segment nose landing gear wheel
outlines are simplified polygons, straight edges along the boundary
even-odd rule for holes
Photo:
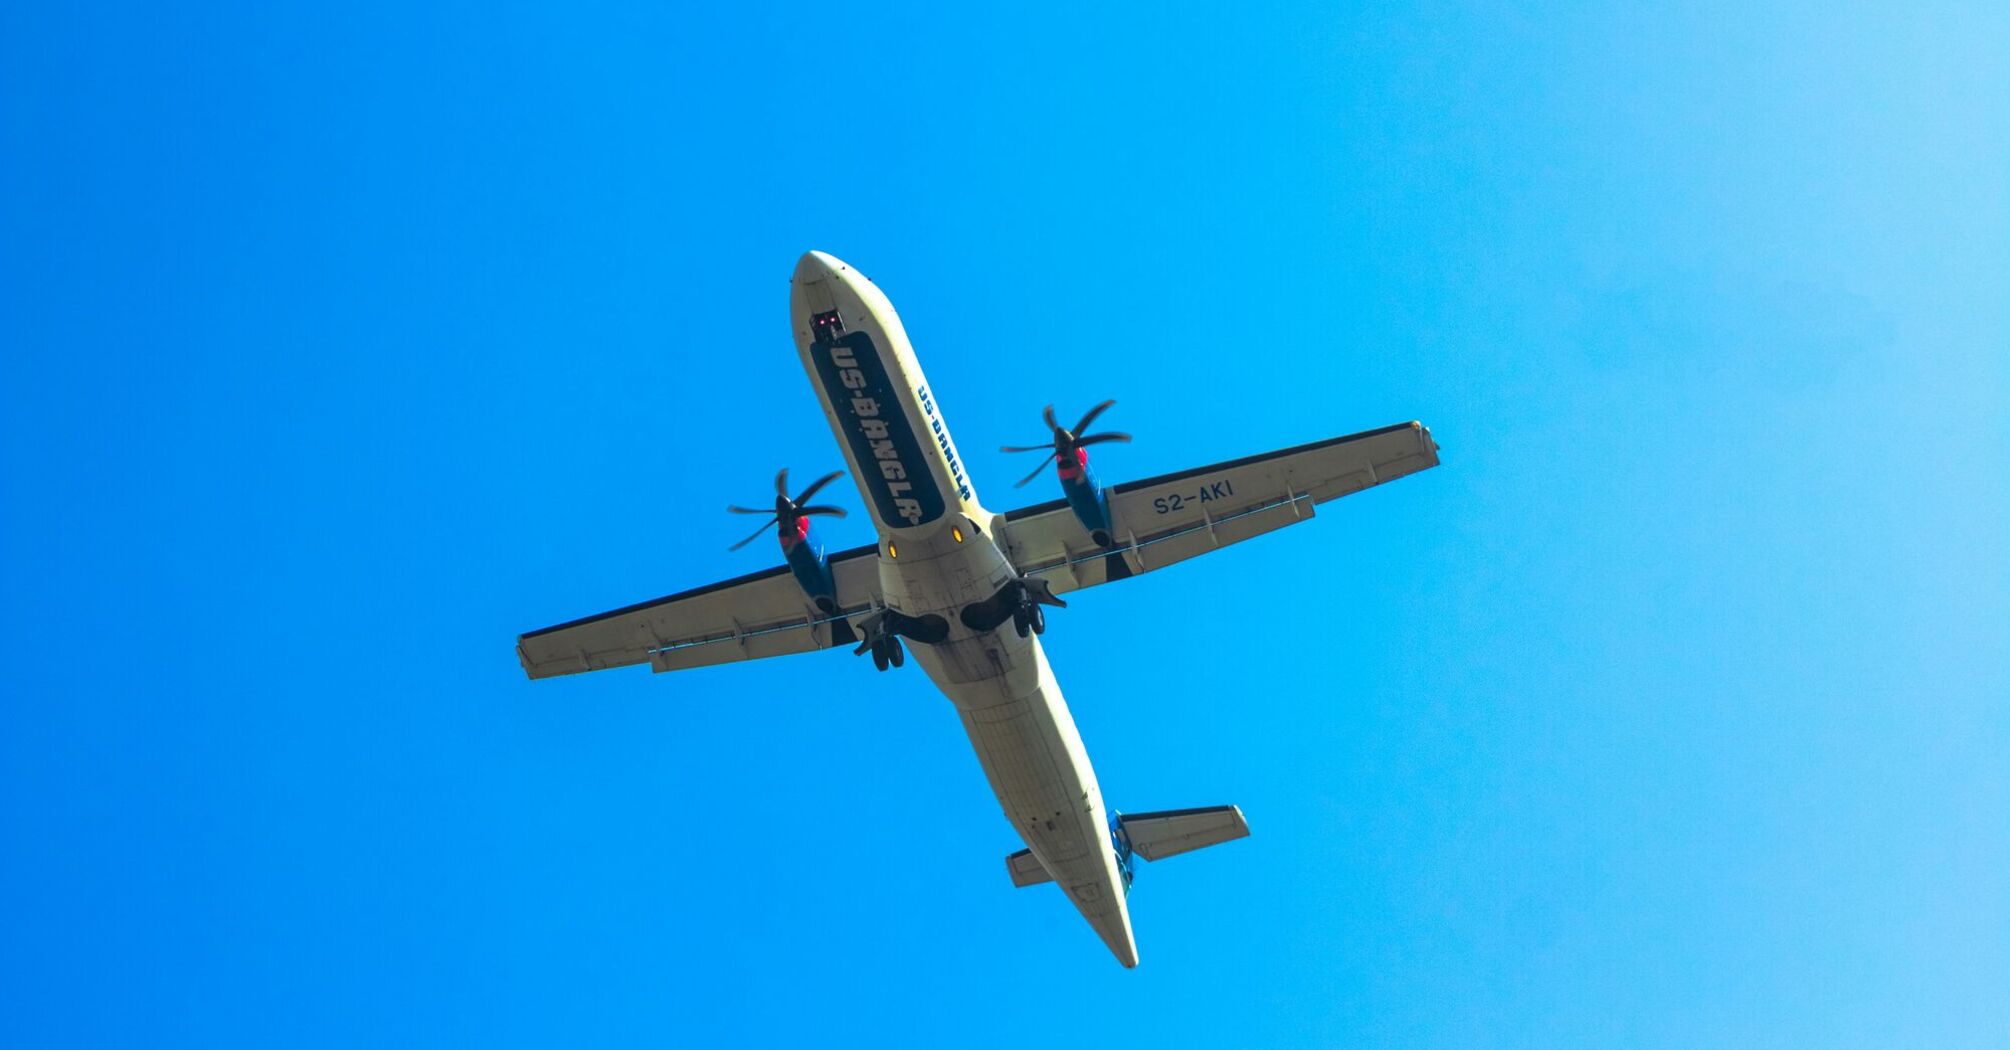
[[[888,637],[888,655],[892,666],[897,668],[904,665],[904,647],[897,637]]]
[[[883,672],[889,668],[889,657],[886,646],[882,643],[872,645],[872,659],[877,670]]]

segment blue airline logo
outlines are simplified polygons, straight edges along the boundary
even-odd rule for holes
[[[875,345],[865,332],[850,332],[833,341],[813,343],[812,358],[860,470],[860,483],[873,499],[882,520],[894,525],[917,526],[937,519],[943,511],[943,498],[926,466],[924,454],[901,407]]]

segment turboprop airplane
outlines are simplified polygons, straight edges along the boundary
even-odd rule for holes
[[[1137,857],[1152,861],[1248,835],[1246,820],[1234,805],[1126,814],[1107,809],[1094,772],[1040,642],[1048,608],[1066,607],[1060,596],[1151,571],[1312,517],[1317,504],[1438,465],[1437,447],[1422,424],[1409,422],[1106,487],[1089,466],[1089,446],[1131,440],[1123,433],[1086,433],[1112,402],[1099,403],[1068,429],[1046,408],[1049,442],[1004,451],[1038,451],[1045,459],[1020,485],[1055,464],[1063,498],[997,514],[983,506],[894,308],[873,282],[828,254],[812,251],[799,259],[790,290],[796,348],[879,536],[874,544],[829,553],[811,529],[811,518],[846,512],[810,501],[842,472],[826,474],[791,497],[786,468],[776,476],[773,508],[728,507],[729,511],[769,518],[738,549],[775,527],[784,565],[519,636],[517,655],[531,679],[646,663],[656,673],[851,645],[883,671],[903,666],[908,652],[956,708],[991,787],[1025,847],[1005,859],[1014,886],[1055,882],[1125,968],[1139,960],[1126,903]]]

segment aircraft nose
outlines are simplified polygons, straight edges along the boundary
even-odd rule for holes
[[[793,280],[798,283],[807,284],[829,279],[848,269],[848,265],[828,253],[813,250],[806,253],[800,258],[796,267]]]

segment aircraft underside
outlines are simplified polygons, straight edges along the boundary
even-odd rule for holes
[[[1136,859],[1157,860],[1248,834],[1241,812],[1232,805],[1125,815],[1107,812],[1097,778],[1038,638],[1065,593],[1114,582],[1308,519],[1316,504],[1436,465],[1436,447],[1420,424],[1401,424],[1105,489],[1088,464],[1088,446],[1131,440],[1129,434],[1087,432],[1111,402],[1100,403],[1069,428],[1046,409],[1052,443],[1007,450],[1039,452],[1057,467],[1063,498],[999,515],[983,508],[895,310],[874,284],[829,255],[813,251],[800,259],[790,291],[797,349],[879,537],[872,545],[829,554],[811,529],[810,518],[846,512],[810,501],[831,474],[791,497],[785,470],[776,477],[774,510],[733,507],[736,513],[771,516],[783,550],[784,566],[521,636],[519,657],[532,678],[645,662],[656,672],[843,646],[890,672],[912,659],[955,706],[993,792],[1026,848],[1006,859],[1015,886],[1054,881],[1124,966],[1138,964],[1126,899]]]

